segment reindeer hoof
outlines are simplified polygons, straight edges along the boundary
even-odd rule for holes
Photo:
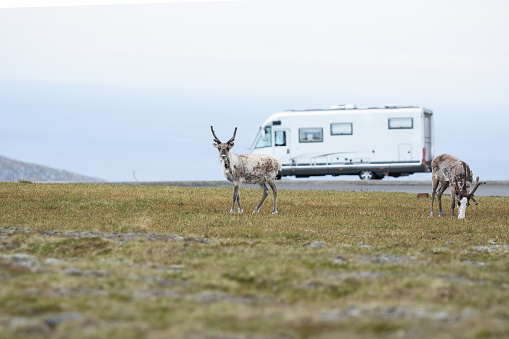
[[[259,214],[259,211],[255,210],[251,213],[254,214]]]
[[[273,211],[272,214],[278,214],[278,212],[277,211]]]
[[[432,213],[431,212],[429,216],[431,217],[434,217],[434,214]]]

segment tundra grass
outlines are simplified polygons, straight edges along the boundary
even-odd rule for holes
[[[509,337],[509,198],[480,196],[478,206],[468,207],[466,220],[429,217],[430,200],[403,193],[318,191],[279,191],[278,215],[271,215],[272,198],[268,198],[258,215],[250,214],[260,199],[261,189],[240,189],[244,214],[229,213],[232,189],[138,186],[0,183],[0,332],[4,337],[77,338],[117,337],[128,338],[365,338],[369,337],[448,338],[492,338]],[[444,214],[450,214],[449,196],[443,195]]]

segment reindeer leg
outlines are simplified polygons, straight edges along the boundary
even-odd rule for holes
[[[455,203],[455,195],[454,193],[453,195],[451,191],[451,218],[454,219],[454,215]]]
[[[452,189],[452,185],[451,187],[451,219],[454,219],[454,205],[456,205],[456,192]]]
[[[471,197],[471,200],[475,203],[473,204],[478,205],[478,202],[473,198],[475,197]]]
[[[259,203],[253,212],[253,214],[258,214],[261,206],[268,195],[268,189],[265,182],[259,184],[263,191],[262,196],[262,197]]]
[[[238,213],[242,214],[243,212],[242,207],[241,209],[240,198],[240,190],[237,191],[237,196],[236,200],[237,198],[238,208]],[[239,186],[240,188],[240,185]]]
[[[451,216],[452,220],[454,218],[455,200],[455,193],[456,189],[455,189],[454,185],[451,184],[450,190],[451,196]]]
[[[274,198],[274,204],[272,214],[277,214],[277,193],[278,191],[276,186],[274,182],[275,181],[268,181],[269,184],[272,190]]]
[[[239,189],[239,185],[235,184],[232,198],[232,204],[231,208],[230,213],[234,213],[235,203],[237,200],[238,193]]]
[[[439,204],[439,217],[443,217],[445,215],[443,215],[441,199],[443,193],[449,185],[442,183],[440,187],[439,191],[437,194],[437,196]]]
[[[432,191],[431,204],[431,208],[430,217],[433,217],[433,206],[434,200],[438,185],[438,180],[433,180],[432,185]]]

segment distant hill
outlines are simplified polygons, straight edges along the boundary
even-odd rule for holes
[[[0,182],[17,182],[22,180],[36,182],[101,182],[106,181],[101,179],[82,175],[66,171],[35,164],[27,163],[10,159],[2,156],[0,156]]]

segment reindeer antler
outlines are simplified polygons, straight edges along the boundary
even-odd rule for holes
[[[213,126],[211,126],[211,130],[214,137],[213,141],[214,141],[219,144],[222,142],[219,140],[219,139],[216,135],[213,129]]]
[[[474,194],[478,187],[482,184],[486,184],[486,181],[481,182],[480,180],[479,182],[479,176],[477,176],[476,180],[476,184],[474,188],[473,189],[470,194],[470,198],[472,198]]]
[[[232,138],[229,140],[228,140],[227,144],[229,144],[234,141],[236,135],[237,127],[235,127],[234,133]]]

